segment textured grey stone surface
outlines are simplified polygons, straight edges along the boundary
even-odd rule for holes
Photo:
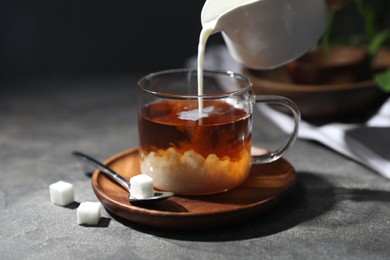
[[[390,181],[316,143],[298,140],[286,157],[294,166],[299,178],[296,188],[286,199],[270,212],[250,222],[215,230],[193,231],[181,231],[163,230],[140,226],[123,220],[104,210],[102,219],[97,227],[79,226],[76,221],[76,209],[79,202],[97,200],[91,188],[89,177],[84,173],[89,170],[69,155],[74,150],[81,150],[102,160],[118,152],[137,145],[135,85],[137,77],[83,79],[33,79],[2,83],[0,99],[0,259],[121,259],[390,259]],[[75,187],[76,202],[68,207],[55,206],[50,203],[48,185],[59,180],[71,182]],[[255,123],[256,130],[254,134],[256,143],[267,146],[284,136],[259,114]]]

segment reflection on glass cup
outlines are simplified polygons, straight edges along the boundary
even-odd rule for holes
[[[222,192],[238,186],[246,180],[252,164],[267,163],[277,160],[286,153],[296,137],[300,119],[300,114],[296,105],[289,99],[278,96],[257,96],[253,94],[251,81],[238,73],[226,72],[204,71],[204,92],[203,96],[198,96],[197,71],[192,69],[179,69],[154,73],[146,76],[138,81],[138,121],[141,164],[141,171],[153,178],[155,188],[170,191],[183,195],[201,195]],[[256,102],[280,104],[289,108],[292,112],[295,119],[294,129],[286,143],[276,151],[257,156],[251,156],[252,136],[252,116],[253,106]]]

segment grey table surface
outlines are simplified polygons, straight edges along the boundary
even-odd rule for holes
[[[157,229],[138,225],[119,218],[104,209],[98,226],[93,227],[79,226],[76,221],[76,210],[77,202],[98,201],[91,188],[90,178],[85,173],[86,169],[69,154],[74,150],[81,150],[102,160],[130,147],[137,146],[136,107],[135,95],[137,75],[132,76],[73,79],[65,78],[33,79],[3,82],[0,92],[0,259],[105,259],[109,258],[118,259],[390,259],[390,182],[372,171],[316,143],[298,140],[285,157],[294,167],[298,176],[298,182],[292,193],[268,213],[248,222],[213,230],[179,231]],[[284,138],[283,134],[260,114],[255,119],[254,143],[268,148]],[[59,180],[71,182],[75,187],[76,205],[68,207],[56,206],[50,203],[48,186]]]

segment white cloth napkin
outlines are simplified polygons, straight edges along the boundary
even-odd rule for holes
[[[309,140],[317,141],[339,153],[344,155],[370,168],[390,180],[390,97],[372,118],[370,118],[367,122],[359,124],[331,123],[320,126],[316,126],[304,121],[301,122],[298,138]],[[228,70],[238,72],[242,69],[241,65],[234,61],[229,54],[225,46],[217,46],[208,48],[205,57],[204,69],[221,70]],[[288,133],[291,131],[291,126],[293,123],[292,118],[282,113],[276,111],[268,107],[262,106],[262,112],[279,126],[284,131]],[[196,56],[188,61],[187,66],[192,67],[196,67]]]

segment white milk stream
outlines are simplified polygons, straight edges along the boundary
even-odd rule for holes
[[[204,61],[205,49],[207,41],[210,35],[212,34],[215,27],[216,21],[211,22],[203,25],[203,29],[201,31],[199,39],[198,51],[197,64],[197,69],[198,73],[197,77],[198,81],[198,97],[199,95],[198,102],[199,118],[202,118],[203,112],[203,98],[201,97],[204,93],[203,84],[203,79]]]
[[[228,0],[230,1],[222,0],[207,0],[204,5],[201,16],[202,24],[202,29],[200,34],[198,47],[197,68],[198,73],[197,77],[198,83],[198,103],[199,119],[208,115],[203,112],[203,98],[201,97],[204,93],[203,79],[204,61],[205,50],[207,41],[211,34],[217,32],[216,28],[217,24],[221,19],[224,14],[230,10],[238,8],[244,4],[258,1],[260,0]]]

